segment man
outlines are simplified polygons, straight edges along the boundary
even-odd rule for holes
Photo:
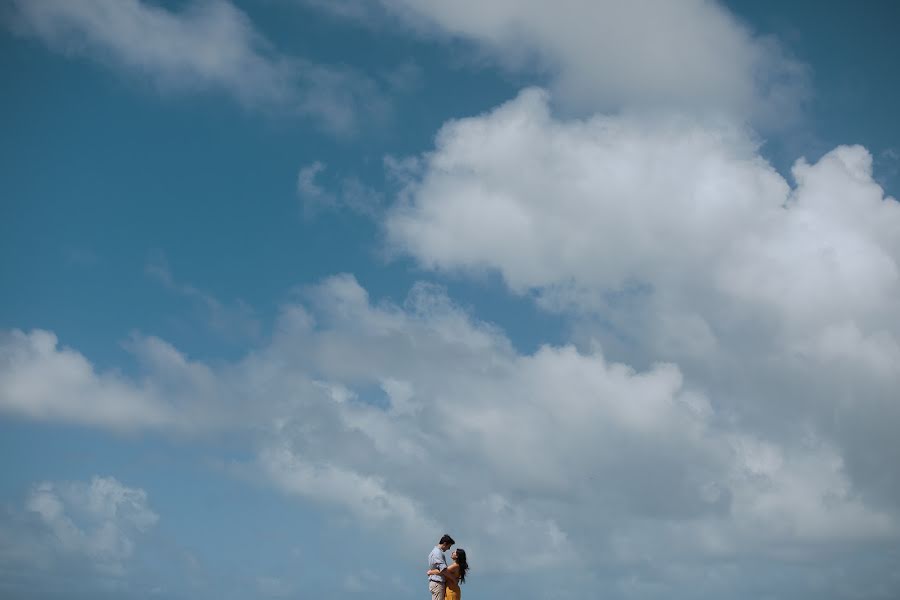
[[[441,538],[438,544],[431,552],[428,557],[429,565],[429,570],[435,569],[442,571],[447,568],[446,559],[444,554],[455,542],[449,535],[444,534]],[[444,600],[446,587],[444,575],[429,575],[429,586],[432,596],[432,600]]]

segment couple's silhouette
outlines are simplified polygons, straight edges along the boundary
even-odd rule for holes
[[[451,558],[454,562],[448,566],[444,553],[454,545],[455,541],[448,535],[444,533],[439,542],[428,556],[429,568],[427,572],[432,600],[459,600],[461,595],[459,584],[464,583],[468,567],[465,550],[458,548],[451,553]]]

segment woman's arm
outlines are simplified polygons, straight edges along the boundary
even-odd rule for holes
[[[453,563],[442,572],[441,574],[450,579],[454,585],[458,584],[459,568],[459,564]]]
[[[432,569],[426,572],[427,575],[441,575],[449,578],[453,580],[453,584],[458,582],[458,573],[459,567],[455,563],[442,570]]]

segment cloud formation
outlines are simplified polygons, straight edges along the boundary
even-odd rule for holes
[[[322,185],[321,178],[322,173],[327,169],[327,165],[320,161],[315,161],[300,168],[297,177],[297,194],[302,203],[304,214],[308,217],[312,217],[320,210],[335,210],[346,209],[354,213],[370,217],[374,217],[382,212],[383,194],[365,185],[357,178],[352,176],[341,179],[337,186],[338,190],[334,193],[329,191]]]
[[[33,597],[37,591],[58,587],[54,593],[79,595],[90,580],[101,582],[107,590],[115,590],[116,583],[126,577],[140,541],[156,524],[160,517],[150,508],[145,490],[126,486],[113,477],[94,476],[90,481],[42,482],[31,487],[22,510],[3,515],[0,528],[4,535],[0,544],[0,570],[17,574],[1,581],[0,588],[18,597]],[[66,573],[79,573],[78,577],[67,582]],[[39,585],[32,579],[45,580]]]
[[[146,389],[115,373],[97,374],[88,360],[78,352],[65,348],[59,348],[56,336],[50,332],[38,330],[28,333],[14,330],[0,335],[0,410],[8,414],[40,420],[67,422],[118,429],[128,429],[144,426],[160,426],[173,422],[173,416],[169,409]]]
[[[168,289],[191,301],[194,305],[209,329],[224,339],[229,341],[252,340],[259,336],[261,327],[260,320],[254,309],[242,300],[238,299],[230,303],[224,303],[208,293],[192,285],[181,282],[175,279],[163,254],[152,256],[145,269],[146,273]]]
[[[302,303],[285,304],[271,341],[235,364],[213,366],[187,361],[160,340],[138,345],[146,371],[139,381],[180,401],[188,422],[223,432],[254,431],[256,459],[234,468],[320,510],[344,513],[366,530],[392,532],[387,543],[403,556],[418,557],[423,531],[452,531],[479,560],[480,573],[520,573],[536,568],[549,574],[614,566],[625,578],[638,563],[654,568],[699,569],[705,561],[730,561],[739,580],[758,562],[827,560],[829,549],[852,546],[865,550],[900,536],[895,502],[882,503],[855,482],[844,448],[825,430],[809,426],[802,439],[786,439],[763,427],[735,417],[736,406],[710,395],[677,364],[662,362],[641,370],[607,359],[599,346],[584,352],[573,346],[546,346],[531,354],[519,354],[501,331],[466,314],[439,288],[429,284],[416,285],[402,306],[372,302],[354,278],[343,274],[304,291]],[[504,550],[511,545],[528,549],[515,561]],[[466,501],[446,504],[464,489]],[[875,441],[884,452],[891,441]]]
[[[665,290],[702,283],[787,319],[821,321],[851,317],[886,304],[898,284],[898,246],[894,235],[900,225],[900,207],[872,180],[871,157],[863,147],[839,147],[812,166],[802,159],[794,166],[794,189],[758,154],[754,136],[727,123],[678,118],[653,120],[599,116],[583,121],[559,120],[550,115],[546,94],[532,88],[487,115],[448,122],[438,135],[435,152],[424,155],[424,173],[406,189],[404,199],[386,221],[387,231],[396,244],[432,269],[497,269],[513,290],[552,289],[575,286],[622,290],[630,283],[649,284]],[[813,298],[819,305],[810,313]]]
[[[873,181],[871,155],[860,146],[838,147],[813,164],[799,159],[793,170],[793,187],[757,154],[754,138],[733,126],[681,118],[655,121],[599,116],[583,121],[558,120],[550,115],[545,94],[533,89],[487,115],[451,122],[439,133],[435,151],[421,158],[421,176],[410,184],[385,226],[396,247],[433,269],[499,272],[514,292],[534,294],[542,307],[580,317],[583,344],[593,335],[610,351],[635,365],[663,359],[676,363],[721,406],[750,421],[769,419],[768,428],[790,430],[775,421],[808,422],[834,436],[847,452],[851,474],[900,499],[897,477],[874,476],[875,457],[858,455],[866,445],[883,456],[900,456],[900,449],[880,423],[898,423],[900,410],[889,392],[900,379],[900,314],[894,301],[900,288],[900,206]],[[870,431],[867,445],[859,436]]]
[[[248,17],[227,0],[191,0],[179,12],[139,0],[90,0],[75,2],[64,0],[44,0],[40,2],[14,0],[13,26],[15,30],[40,40],[56,51],[69,55],[89,57],[153,82],[162,89],[190,92],[221,91],[228,93],[244,106],[305,115],[321,121],[328,128],[343,133],[351,130],[357,125],[357,112],[382,114],[388,109],[377,84],[364,75],[345,68],[323,66],[304,59],[279,54],[253,25]]]
[[[572,341],[523,354],[501,330],[459,308],[439,285],[418,282],[402,304],[374,300],[352,275],[341,273],[303,290],[281,307],[272,333],[237,361],[205,363],[152,336],[134,335],[126,346],[136,360],[135,376],[100,369],[47,331],[9,331],[0,336],[0,411],[14,417],[124,430],[227,437],[250,444],[251,456],[230,468],[324,513],[336,512],[368,531],[382,532],[390,549],[405,558],[420,558],[422,539],[450,530],[477,559],[480,573],[563,582],[604,572],[613,597],[713,596],[754,581],[759,596],[790,591],[829,594],[837,581],[871,597],[893,598],[900,586],[894,567],[900,530],[900,476],[886,466],[899,463],[900,387],[900,207],[875,181],[870,153],[860,146],[839,146],[816,161],[797,160],[789,182],[759,154],[760,140],[744,125],[777,123],[804,95],[803,69],[770,42],[753,36],[715,2],[494,2],[489,5],[383,0],[380,4],[415,27],[473,41],[509,67],[547,73],[553,92],[531,89],[488,113],[446,123],[432,150],[411,158],[385,160],[403,190],[386,215],[320,184],[324,163],[307,164],[297,173],[297,193],[314,206],[347,206],[381,220],[392,249],[438,274],[498,273],[509,289],[568,319]],[[253,29],[244,15],[227,2],[189,3],[181,13],[134,0],[92,2],[17,3],[21,28],[52,46],[148,73],[162,86],[227,90],[247,106],[293,104],[342,128],[353,119],[342,111],[371,87],[346,85],[340,73],[277,55]],[[156,522],[142,492],[100,477],[87,484],[40,484],[29,497],[28,509],[66,552],[90,558],[105,572],[121,573],[136,536]],[[153,271],[164,284],[230,320],[228,307],[158,267]],[[288,581],[260,576],[259,592],[277,597],[291,591]],[[588,115],[584,120],[553,115],[554,99]],[[344,582],[349,589],[366,587],[369,575],[364,570]],[[359,3],[335,8],[358,19]],[[762,564],[770,581],[756,581]]]
[[[496,0],[488,7],[472,0],[448,3],[437,0],[381,0],[380,6],[423,34],[468,40],[506,66],[529,73],[546,73],[556,101],[583,113],[627,109],[672,109],[693,114],[729,114],[768,127],[784,125],[799,115],[809,90],[806,67],[789,56],[776,40],[755,35],[719,3],[702,0],[671,2],[663,0],[567,0],[551,3],[534,0]],[[307,1],[351,19],[372,19],[371,6],[354,0],[326,3]]]

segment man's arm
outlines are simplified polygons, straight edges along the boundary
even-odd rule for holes
[[[429,556],[429,561],[431,569],[426,573],[429,575],[435,574],[440,575],[447,567],[445,558],[442,552],[433,551]],[[432,573],[432,571],[436,571],[436,573]]]
[[[450,578],[454,584],[458,582],[458,565],[451,565],[443,570],[435,569],[430,570],[426,573],[429,575],[441,575],[447,578]]]

